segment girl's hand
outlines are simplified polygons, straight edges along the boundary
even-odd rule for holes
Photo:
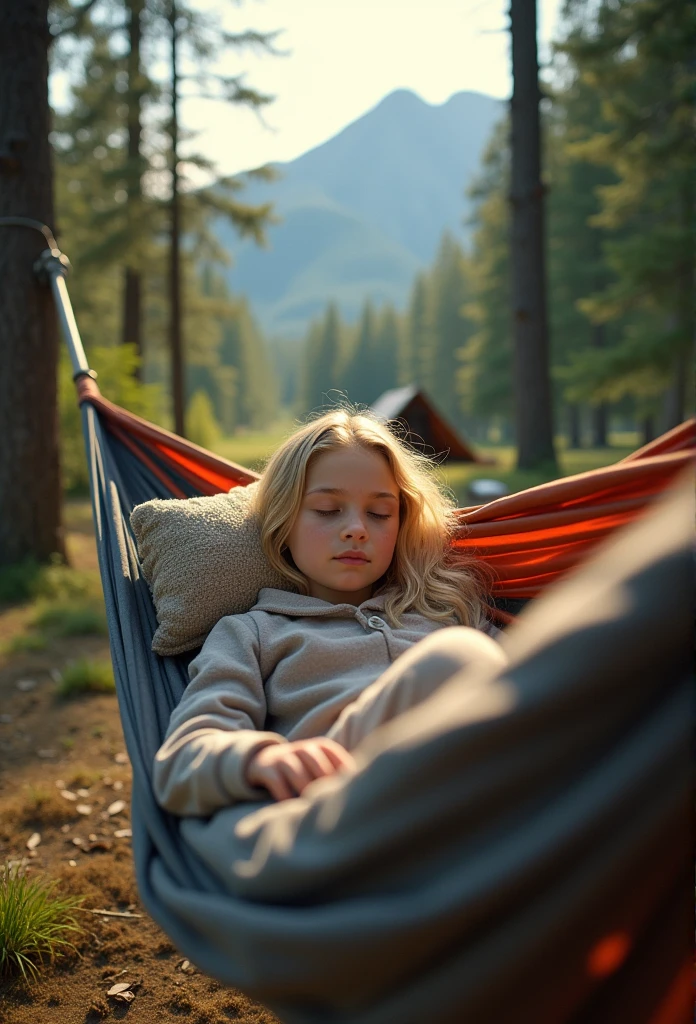
[[[341,770],[352,770],[356,767],[352,755],[333,739],[318,737],[294,742],[272,744],[261,749],[250,760],[246,769],[246,779],[250,785],[265,787],[277,802],[300,795],[308,784],[316,779],[333,774]]]

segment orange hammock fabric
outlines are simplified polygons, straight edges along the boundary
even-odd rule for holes
[[[691,419],[611,466],[560,479],[476,506],[459,510],[460,532],[454,543],[455,548],[473,553],[494,571],[493,597],[506,599],[526,599],[536,596],[540,590],[576,565],[603,538],[635,517],[649,502],[663,490],[694,457],[696,449],[696,418]],[[85,376],[78,380],[78,399],[96,407],[106,427],[158,477],[173,497],[187,497],[176,481],[183,478],[202,495],[210,495],[258,480],[258,474],[212,453],[120,408],[104,398],[93,380]]]

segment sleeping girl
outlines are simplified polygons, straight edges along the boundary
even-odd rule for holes
[[[264,588],[251,611],[222,618],[212,630],[189,668],[190,682],[174,713],[154,767],[155,796],[164,808],[178,815],[206,816],[237,801],[296,798],[324,776],[355,771],[354,750],[373,730],[422,702],[473,659],[501,666],[506,660],[483,613],[483,578],[477,566],[451,548],[456,522],[453,505],[437,486],[429,460],[406,446],[383,424],[368,413],[336,408],[298,429],[273,455],[259,484],[256,506],[265,556],[298,592]]]

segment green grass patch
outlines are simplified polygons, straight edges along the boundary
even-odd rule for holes
[[[468,464],[441,465],[441,475],[445,483],[454,493],[460,505],[472,504],[467,492],[469,483],[473,478],[488,478],[502,481],[512,493],[547,482],[558,477],[572,475],[615,463],[633,451],[639,442],[637,436],[627,433],[611,437],[613,447],[599,449],[567,449],[565,438],[559,436],[556,440],[559,464],[557,472],[550,468],[546,470],[522,471],[516,468],[516,450],[514,446],[473,445],[480,455],[492,457],[495,461],[492,465]],[[291,421],[276,424],[266,432],[250,432],[225,438],[216,446],[219,454],[250,469],[260,472],[271,454],[292,431],[293,425]]]
[[[85,659],[78,659],[63,670],[60,681],[57,685],[57,693],[60,697],[68,698],[87,693],[115,693],[115,683],[112,666],[110,662]]]
[[[13,604],[36,600],[62,602],[91,601],[101,597],[101,586],[98,573],[91,571],[78,571],[65,564],[59,555],[55,555],[48,564],[41,564],[32,558],[28,558],[17,564],[0,567],[0,603]]]
[[[34,633],[18,634],[0,645],[0,653],[5,654],[13,654],[37,652],[43,651],[47,648],[48,642],[46,637]]]
[[[64,637],[82,635],[107,635],[106,615],[101,601],[101,606],[96,607],[92,604],[77,603],[65,604],[50,604],[43,607],[38,613],[32,624],[35,628],[54,637]]]
[[[28,879],[25,872],[14,870],[7,863],[0,873],[0,975],[8,977],[21,975],[26,981],[38,978],[40,964],[45,958],[52,959],[75,947],[70,939],[82,931],[74,915],[83,902],[83,897],[60,896],[55,893],[57,882],[44,879]]]

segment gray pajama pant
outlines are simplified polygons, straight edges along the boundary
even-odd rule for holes
[[[488,668],[492,673],[506,664],[507,659],[500,645],[484,633],[467,627],[449,627],[428,635],[395,661],[376,681],[365,689],[356,700],[348,704],[326,735],[351,752],[377,728],[420,704],[435,693],[449,678],[473,665],[484,671]]]

